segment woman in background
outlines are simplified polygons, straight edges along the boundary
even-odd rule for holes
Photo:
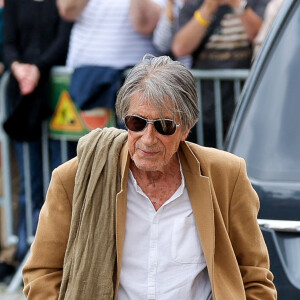
[[[49,117],[52,112],[48,106],[49,84],[49,78],[51,67],[58,65],[64,65],[68,48],[69,37],[72,24],[64,21],[59,16],[55,0],[10,0],[5,3],[4,14],[4,45],[3,49],[4,59],[11,72],[7,88],[7,107],[8,115],[3,125],[6,132],[13,141],[17,159],[20,175],[19,216],[18,232],[19,240],[15,257],[16,261],[21,261],[28,250],[28,244],[26,236],[24,176],[23,155],[23,142],[28,142],[30,153],[31,194],[32,198],[33,229],[29,229],[34,233],[40,208],[44,200],[41,148],[41,129],[42,121]],[[51,150],[58,152],[59,148],[55,147],[56,143],[50,144]],[[52,163],[53,168],[61,162],[57,162]],[[52,157],[60,157],[57,153]]]

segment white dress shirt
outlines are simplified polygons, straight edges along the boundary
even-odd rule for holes
[[[182,300],[191,299],[204,300],[211,299],[211,286],[204,256],[187,190],[183,179],[181,185],[171,198],[167,201],[156,211],[150,200],[138,185],[131,171],[129,175],[127,197],[128,197],[126,227],[119,291],[117,300],[129,300],[155,299],[160,300],[174,299]]]

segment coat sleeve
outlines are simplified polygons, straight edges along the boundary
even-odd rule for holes
[[[20,60],[20,54],[18,48],[19,48],[18,43],[18,35],[16,11],[16,5],[15,0],[10,0],[5,3],[3,14],[3,52],[4,60],[9,68],[12,62]]]
[[[74,183],[77,164],[77,159],[73,159],[53,171],[45,202],[41,210],[39,220],[38,226],[34,241],[31,247],[30,255],[23,269],[24,289],[24,293],[29,300],[38,300],[42,299],[53,300],[57,300],[62,278],[64,255],[66,250],[70,227],[71,217],[71,205],[74,187]]]
[[[64,21],[60,19],[59,22],[56,38],[52,42],[44,53],[36,58],[33,62],[39,69],[42,73],[50,70],[53,66],[60,65],[65,65],[68,49],[71,29],[74,23]]]
[[[273,276],[269,269],[269,258],[266,245],[257,221],[257,217],[259,209],[259,199],[248,178],[246,171],[246,165],[244,160],[240,158],[240,170],[234,188],[230,204],[229,231],[231,241],[239,266],[245,289],[247,300],[262,299],[267,300],[276,299],[276,290],[273,283]]]

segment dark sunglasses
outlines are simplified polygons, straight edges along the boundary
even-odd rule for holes
[[[168,119],[161,119],[149,120],[145,118],[141,117],[137,115],[126,115],[124,119],[125,124],[128,130],[130,130],[134,132],[138,132],[142,131],[146,128],[147,124],[153,124],[156,131],[162,135],[168,136],[173,135],[176,131],[177,127],[181,125],[180,124],[176,124],[174,120]]]

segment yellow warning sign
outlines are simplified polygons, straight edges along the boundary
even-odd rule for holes
[[[80,132],[84,129],[84,125],[83,125],[77,110],[69,94],[66,90],[63,90],[58,101],[54,114],[50,123],[50,126],[52,130]]]

